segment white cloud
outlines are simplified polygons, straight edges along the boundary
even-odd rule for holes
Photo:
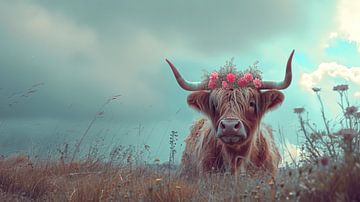
[[[282,167],[286,165],[286,163],[289,163],[298,162],[300,157],[300,150],[296,145],[291,143],[286,139],[285,142],[285,144],[283,148],[284,149],[282,159],[282,164],[281,162],[280,167]]]
[[[16,38],[19,40],[31,41],[39,46],[46,47],[51,50],[54,51],[58,50],[63,52],[90,51],[96,48],[96,35],[92,30],[87,27],[81,26],[60,13],[52,13],[40,6],[35,4],[8,2],[0,2],[0,19],[1,27],[3,27]]]
[[[360,18],[360,1],[359,1],[340,0],[337,7],[337,11],[336,20],[338,25],[337,30],[341,36],[347,39],[352,42],[356,42],[358,46],[358,50],[360,53],[360,28],[359,24]]]
[[[360,67],[350,67],[350,68],[343,65],[341,65],[335,62],[332,62],[328,63],[321,63],[315,71],[308,73],[302,73],[300,77],[299,83],[301,87],[307,90],[311,91],[311,88],[314,87],[327,77],[337,78],[341,78],[354,83],[358,85],[360,85]]]

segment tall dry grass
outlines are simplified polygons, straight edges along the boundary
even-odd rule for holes
[[[352,164],[321,164],[303,167],[298,169],[281,169],[278,178],[274,180],[265,172],[252,177],[244,175],[236,177],[228,174],[214,174],[194,179],[186,179],[178,177],[173,171],[171,177],[166,174],[167,167],[159,169],[148,167],[138,166],[134,169],[124,166],[109,166],[105,163],[79,162],[64,164],[57,161],[33,162],[26,155],[0,159],[0,200],[47,201],[279,201],[287,200],[294,201],[360,201],[360,170],[359,157],[354,157]]]

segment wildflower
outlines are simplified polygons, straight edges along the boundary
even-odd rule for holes
[[[159,163],[160,161],[160,159],[159,158],[155,158],[154,162]]]
[[[299,114],[303,113],[305,110],[303,107],[298,107],[300,108],[294,108],[294,113]]]
[[[259,79],[257,78],[253,80],[254,85],[256,88],[260,88],[262,85],[262,81]]]
[[[249,82],[253,80],[253,75],[250,73],[245,73],[244,76],[243,76],[246,81]]]
[[[235,82],[236,78],[236,76],[232,73],[228,73],[226,77],[229,82],[231,83]]]
[[[355,114],[357,111],[358,110],[357,107],[353,106],[348,107],[346,109],[345,116],[349,116]]]
[[[337,134],[338,136],[342,136],[345,140],[350,140],[356,135],[356,131],[352,129],[341,129]]]
[[[181,186],[177,186],[174,188],[178,189],[181,189]]]
[[[334,86],[333,89],[335,91],[340,91],[340,92],[348,90],[348,85],[336,85],[338,86]]]
[[[320,91],[321,89],[322,88],[314,87],[312,89],[315,93]]]
[[[162,181],[162,178],[158,178],[154,180],[157,182],[158,183]]]
[[[326,166],[329,164],[329,159],[330,161],[329,157],[325,156],[321,158],[320,161],[321,165]]]
[[[217,80],[219,75],[218,74],[217,72],[212,72],[210,76],[210,80],[215,81]]]
[[[216,82],[215,81],[210,79],[208,85],[209,88],[212,89],[216,88]]]
[[[247,82],[244,77],[243,77],[239,79],[237,84],[238,84],[239,87],[245,87],[247,84]]]
[[[227,90],[230,88],[227,82],[225,81],[222,82],[222,87]]]

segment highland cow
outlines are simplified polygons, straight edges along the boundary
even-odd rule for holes
[[[260,72],[252,67],[246,71],[238,71],[232,64],[225,66],[218,72],[214,72],[207,76],[205,80],[201,82],[192,82],[184,80],[176,68],[170,61],[166,60],[173,72],[178,83],[183,89],[194,92],[189,95],[186,102],[193,108],[203,113],[206,116],[196,121],[192,127],[191,132],[185,141],[186,147],[182,157],[181,170],[181,175],[192,176],[201,175],[214,172],[230,172],[235,175],[240,172],[256,173],[258,171],[268,171],[275,177],[278,165],[281,158],[278,149],[275,144],[271,128],[260,121],[265,113],[278,107],[284,101],[284,95],[279,90],[287,88],[290,84],[292,79],[291,64],[294,51],[293,50],[287,62],[285,78],[282,82],[262,81]]]

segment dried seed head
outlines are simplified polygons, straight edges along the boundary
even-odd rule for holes
[[[338,86],[334,86],[333,89],[335,91],[342,92],[348,90],[348,85],[336,85]]]
[[[303,107],[298,107],[300,108],[294,108],[294,113],[299,114],[303,113],[305,110]]]
[[[320,91],[321,89],[322,88],[314,87],[312,89],[315,93]]]
[[[338,136],[342,136],[345,140],[350,140],[358,133],[354,130],[352,129],[341,129],[337,134]]]
[[[358,108],[354,106],[350,106],[348,107],[347,107],[345,112],[345,116],[349,116],[353,115],[357,112]]]

